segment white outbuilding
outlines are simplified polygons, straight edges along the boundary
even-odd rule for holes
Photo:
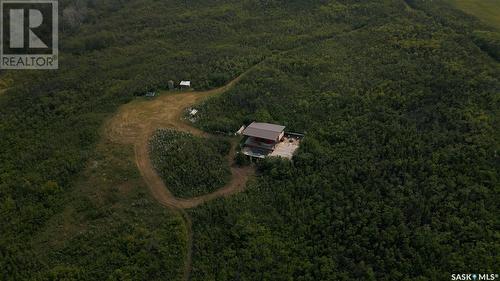
[[[181,88],[190,88],[191,86],[191,81],[183,81],[185,80],[181,81],[179,85],[180,85]]]

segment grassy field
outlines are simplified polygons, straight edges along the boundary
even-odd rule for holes
[[[467,13],[475,16],[484,22],[500,30],[500,1],[496,0],[449,0],[453,5]]]

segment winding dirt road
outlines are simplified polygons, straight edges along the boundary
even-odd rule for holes
[[[183,112],[188,107],[192,106],[209,97],[223,93],[233,87],[246,73],[245,72],[222,87],[202,92],[193,91],[189,92],[167,93],[151,100],[135,100],[121,107],[118,112],[108,123],[106,127],[106,133],[109,139],[116,143],[134,145],[136,165],[153,196],[162,204],[168,207],[179,209],[186,209],[195,207],[205,202],[242,191],[249,175],[253,174],[253,169],[249,167],[237,167],[232,165],[231,170],[232,176],[230,182],[223,187],[211,193],[191,198],[176,198],[169,190],[154,168],[150,160],[148,142],[155,130],[161,128],[169,128],[187,132],[200,136],[208,136],[208,134],[190,125],[182,119]]]
[[[177,198],[172,194],[154,168],[149,155],[149,139],[157,128],[169,128],[192,133],[193,135],[208,137],[207,133],[193,127],[183,120],[182,116],[185,109],[198,103],[207,98],[221,94],[230,89],[247,73],[254,67],[252,67],[222,87],[207,91],[200,92],[194,91],[173,93],[166,93],[152,100],[135,100],[120,107],[117,114],[107,123],[105,131],[108,138],[114,142],[126,145],[134,145],[135,157],[136,164],[145,182],[154,198],[161,204],[180,213],[186,223],[187,237],[187,251],[183,276],[183,280],[189,280],[192,261],[192,222],[185,209],[193,208],[208,201],[227,196],[243,191],[247,180],[255,171],[250,167],[236,167],[232,161],[234,154],[235,145],[234,143],[228,157],[231,164],[231,180],[223,187],[211,193],[191,198]]]

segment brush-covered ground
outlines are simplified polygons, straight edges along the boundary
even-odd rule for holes
[[[150,148],[151,160],[157,171],[173,194],[177,197],[189,198],[209,193],[223,186],[227,183],[231,175],[228,162],[225,156],[229,153],[231,146],[230,142],[222,138],[205,138],[192,135],[188,133],[171,130],[157,130],[150,141]]]
[[[245,192],[189,210],[194,228],[192,280],[449,280],[452,272],[494,272],[499,268],[498,209],[499,79],[497,31],[438,0],[313,1],[249,0],[241,1],[61,0],[61,58],[59,71],[31,71],[1,73],[1,81],[7,81],[0,98],[0,280],[181,280],[185,269],[187,227],[179,214],[162,207],[150,197],[133,161],[132,146],[106,144],[101,129],[118,107],[150,89],[165,89],[168,80],[191,80],[197,90],[218,87],[266,58],[227,93],[200,106],[198,126],[208,131],[234,132],[241,124],[254,120],[280,123],[307,135],[293,163],[275,160],[260,162],[258,175]]]

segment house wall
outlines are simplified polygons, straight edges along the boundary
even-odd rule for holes
[[[248,137],[247,141],[245,142],[245,146],[253,147],[258,148],[264,149],[273,150],[276,144],[276,142],[271,140],[267,140],[259,138],[252,137]]]
[[[277,142],[281,141],[283,139],[284,135],[284,131],[282,132],[281,133],[278,138]]]

